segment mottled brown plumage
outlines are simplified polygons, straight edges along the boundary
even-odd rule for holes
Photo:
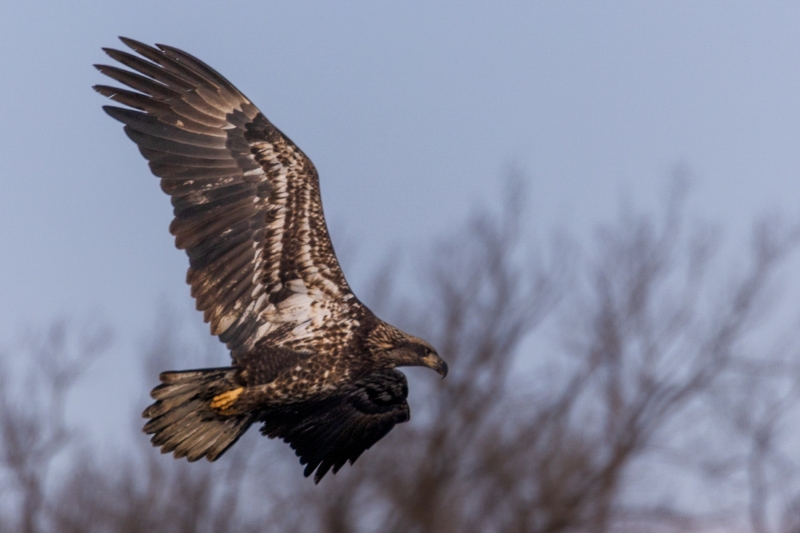
[[[429,344],[380,320],[353,295],[338,264],[325,224],[316,169],[310,160],[225,78],[191,55],[163,44],[155,48],[123,37],[122,41],[138,55],[106,48],[107,55],[132,70],[97,64],[99,71],[134,90],[97,84],[96,91],[127,107],[104,106],[106,113],[123,123],[126,134],[135,142],[172,201],[175,217],[170,227],[178,248],[185,250],[191,260],[186,280],[213,333],[230,347],[233,367],[162,373],[161,384],[150,393],[156,401],[144,411],[153,444],[178,457],[216,459],[254,423],[262,423],[261,433],[288,441],[317,482],[331,469],[335,472],[347,461],[352,462],[396,425],[409,419],[406,379],[395,367],[416,365],[432,367],[444,376],[448,368]]]

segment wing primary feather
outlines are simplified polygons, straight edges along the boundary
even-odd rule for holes
[[[110,48],[103,48],[103,51],[110,57],[136,71],[161,83],[169,87],[176,88],[183,90],[191,90],[194,86],[192,83],[162,68],[158,65],[142,59],[125,52]]]
[[[186,219],[191,219],[197,217],[227,216],[226,209],[234,210],[240,207],[249,205],[252,207],[253,202],[247,189],[221,199],[205,203],[190,205],[174,209],[174,213],[177,218]]]
[[[226,89],[234,94],[241,94],[227,79],[205,63],[188,53],[176,48],[167,45],[159,44],[155,45],[164,52],[166,56],[176,60],[194,72],[206,79],[211,85]]]
[[[249,278],[249,274],[245,268],[231,269],[228,277],[211,285],[196,285],[193,289],[193,295],[196,299],[197,308],[203,310],[215,307],[224,307],[230,303],[228,299],[234,296],[231,291],[231,287],[235,288],[239,286],[245,279]],[[240,294],[234,295],[239,296]]]
[[[206,159],[183,155],[169,153],[156,149],[139,146],[139,149],[142,154],[149,162],[157,164],[165,164],[178,165],[188,167],[211,168],[236,168],[236,162],[229,157],[217,159]]]
[[[172,186],[183,184],[188,187],[194,185],[197,190],[217,182],[208,180],[221,180],[225,178],[236,179],[242,180],[242,170],[237,167],[210,168],[200,167],[188,167],[176,165],[162,164],[151,165],[151,170]]]
[[[98,64],[94,66],[102,73],[136,90],[159,99],[166,100],[179,97],[180,93],[147,77],[120,68],[107,65]]]
[[[171,226],[171,231],[176,237],[176,246],[180,249],[187,249],[195,246],[217,233],[222,231],[234,224],[253,216],[253,207],[245,205],[241,207],[238,211],[218,214],[218,216],[210,216],[206,218],[185,220],[177,219]]]
[[[96,85],[92,88],[97,92],[121,104],[150,113],[163,119],[173,114],[168,105],[152,98],[144,94],[116,87],[104,85]]]
[[[210,311],[209,316],[209,322],[211,323],[214,333],[218,335],[220,333],[219,329],[222,327],[223,319],[228,317],[235,311],[230,304],[226,306],[225,302],[219,302],[221,303],[216,303],[214,307],[207,310]],[[248,280],[245,279],[232,289],[230,295],[226,295],[226,301],[233,301],[240,296],[245,293],[249,285]]]
[[[172,204],[176,211],[186,209],[196,205],[222,204],[228,201],[235,201],[244,197],[252,197],[256,187],[252,183],[238,182],[221,187],[204,189],[199,188],[195,190],[189,191],[185,194],[172,196]],[[245,230],[249,228],[249,222],[246,227],[242,226],[240,229]]]
[[[230,236],[213,238],[216,242],[210,244],[214,245],[200,246],[186,249],[190,259],[190,264],[193,269],[200,269],[218,260],[240,245],[250,240],[247,234],[231,234]]]
[[[230,152],[223,148],[210,148],[193,144],[188,144],[145,133],[130,125],[126,125],[124,129],[126,134],[141,148],[147,148],[176,155],[189,156],[193,158],[218,160],[230,157]]]
[[[144,57],[159,65],[163,68],[179,76],[196,84],[206,84],[207,80],[190,69],[164,54],[164,52],[138,41],[120,36],[120,39],[124,44]]]
[[[103,108],[109,116],[125,124],[132,129],[155,138],[201,147],[220,150],[216,158],[227,154],[225,137],[191,132],[162,121],[152,114],[111,106],[104,106]],[[158,146],[164,151],[170,151]]]
[[[194,109],[228,124],[227,117],[229,113],[229,109],[225,109],[214,105],[206,99],[200,94],[200,90],[199,88],[193,91],[185,93],[181,100],[188,104]]]
[[[252,284],[252,280],[246,275],[242,275],[241,279],[227,292],[220,291],[218,302],[220,307],[225,306],[228,308],[232,307],[235,302],[249,290],[251,290]]]
[[[245,340],[251,337],[258,327],[259,321],[254,318],[247,320],[242,320],[240,317],[239,321],[233,323],[226,329],[218,333],[221,342],[238,347],[244,344]],[[238,353],[235,347],[232,351],[232,355],[235,361]]]
[[[226,115],[230,115],[232,106],[234,108],[238,107],[238,102],[230,102],[221,97],[218,88],[210,89],[203,87],[198,87],[193,91],[199,96],[209,105],[220,110],[220,111]]]
[[[207,226],[220,223],[219,231],[222,231],[232,223],[254,216],[259,212],[252,203],[242,202],[239,205],[235,206],[235,210],[228,211],[222,210],[211,211],[200,216],[189,218],[175,218],[171,224],[169,229],[172,234],[186,239],[185,242],[205,240],[206,236],[193,240],[189,234],[196,233],[203,233],[210,231]]]

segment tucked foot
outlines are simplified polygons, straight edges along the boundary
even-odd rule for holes
[[[210,406],[213,409],[222,413],[230,412],[230,410],[244,390],[243,386],[235,389],[227,391],[213,397]]]

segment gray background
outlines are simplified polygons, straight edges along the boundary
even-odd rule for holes
[[[12,345],[23,332],[64,316],[79,321],[103,320],[115,328],[114,357],[103,358],[91,371],[104,380],[75,401],[108,424],[129,425],[105,405],[125,397],[146,401],[137,380],[128,379],[138,368],[137,355],[163,301],[182,309],[191,306],[184,280],[187,261],[167,232],[172,208],[132,143],[100,108],[106,102],[89,87],[105,81],[90,65],[108,61],[100,46],[121,47],[116,35],[177,46],[203,59],[228,77],[313,159],[320,173],[324,205],[334,241],[356,294],[388,253],[413,258],[462,221],[476,201],[496,205],[510,168],[523,173],[529,185],[532,232],[558,225],[589,236],[596,221],[614,216],[623,198],[646,209],[660,205],[675,165],[688,169],[692,177],[691,213],[718,221],[735,242],[741,241],[755,215],[771,209],[796,218],[800,186],[800,5],[793,3],[695,2],[536,3],[310,2],[102,2],[4,2],[0,8],[0,324],[0,345]]]

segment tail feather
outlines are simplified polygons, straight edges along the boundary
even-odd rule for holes
[[[211,401],[215,396],[238,387],[233,378],[235,371],[231,368],[216,368],[176,372],[165,372],[160,375],[161,384],[152,389],[151,396],[157,401],[143,411],[143,417],[151,419],[144,425],[144,432],[153,435],[151,442],[161,448],[162,453],[173,453],[176,458],[186,457],[190,462],[204,457],[213,462],[239,439],[254,421],[250,414],[224,415],[211,408]]]

